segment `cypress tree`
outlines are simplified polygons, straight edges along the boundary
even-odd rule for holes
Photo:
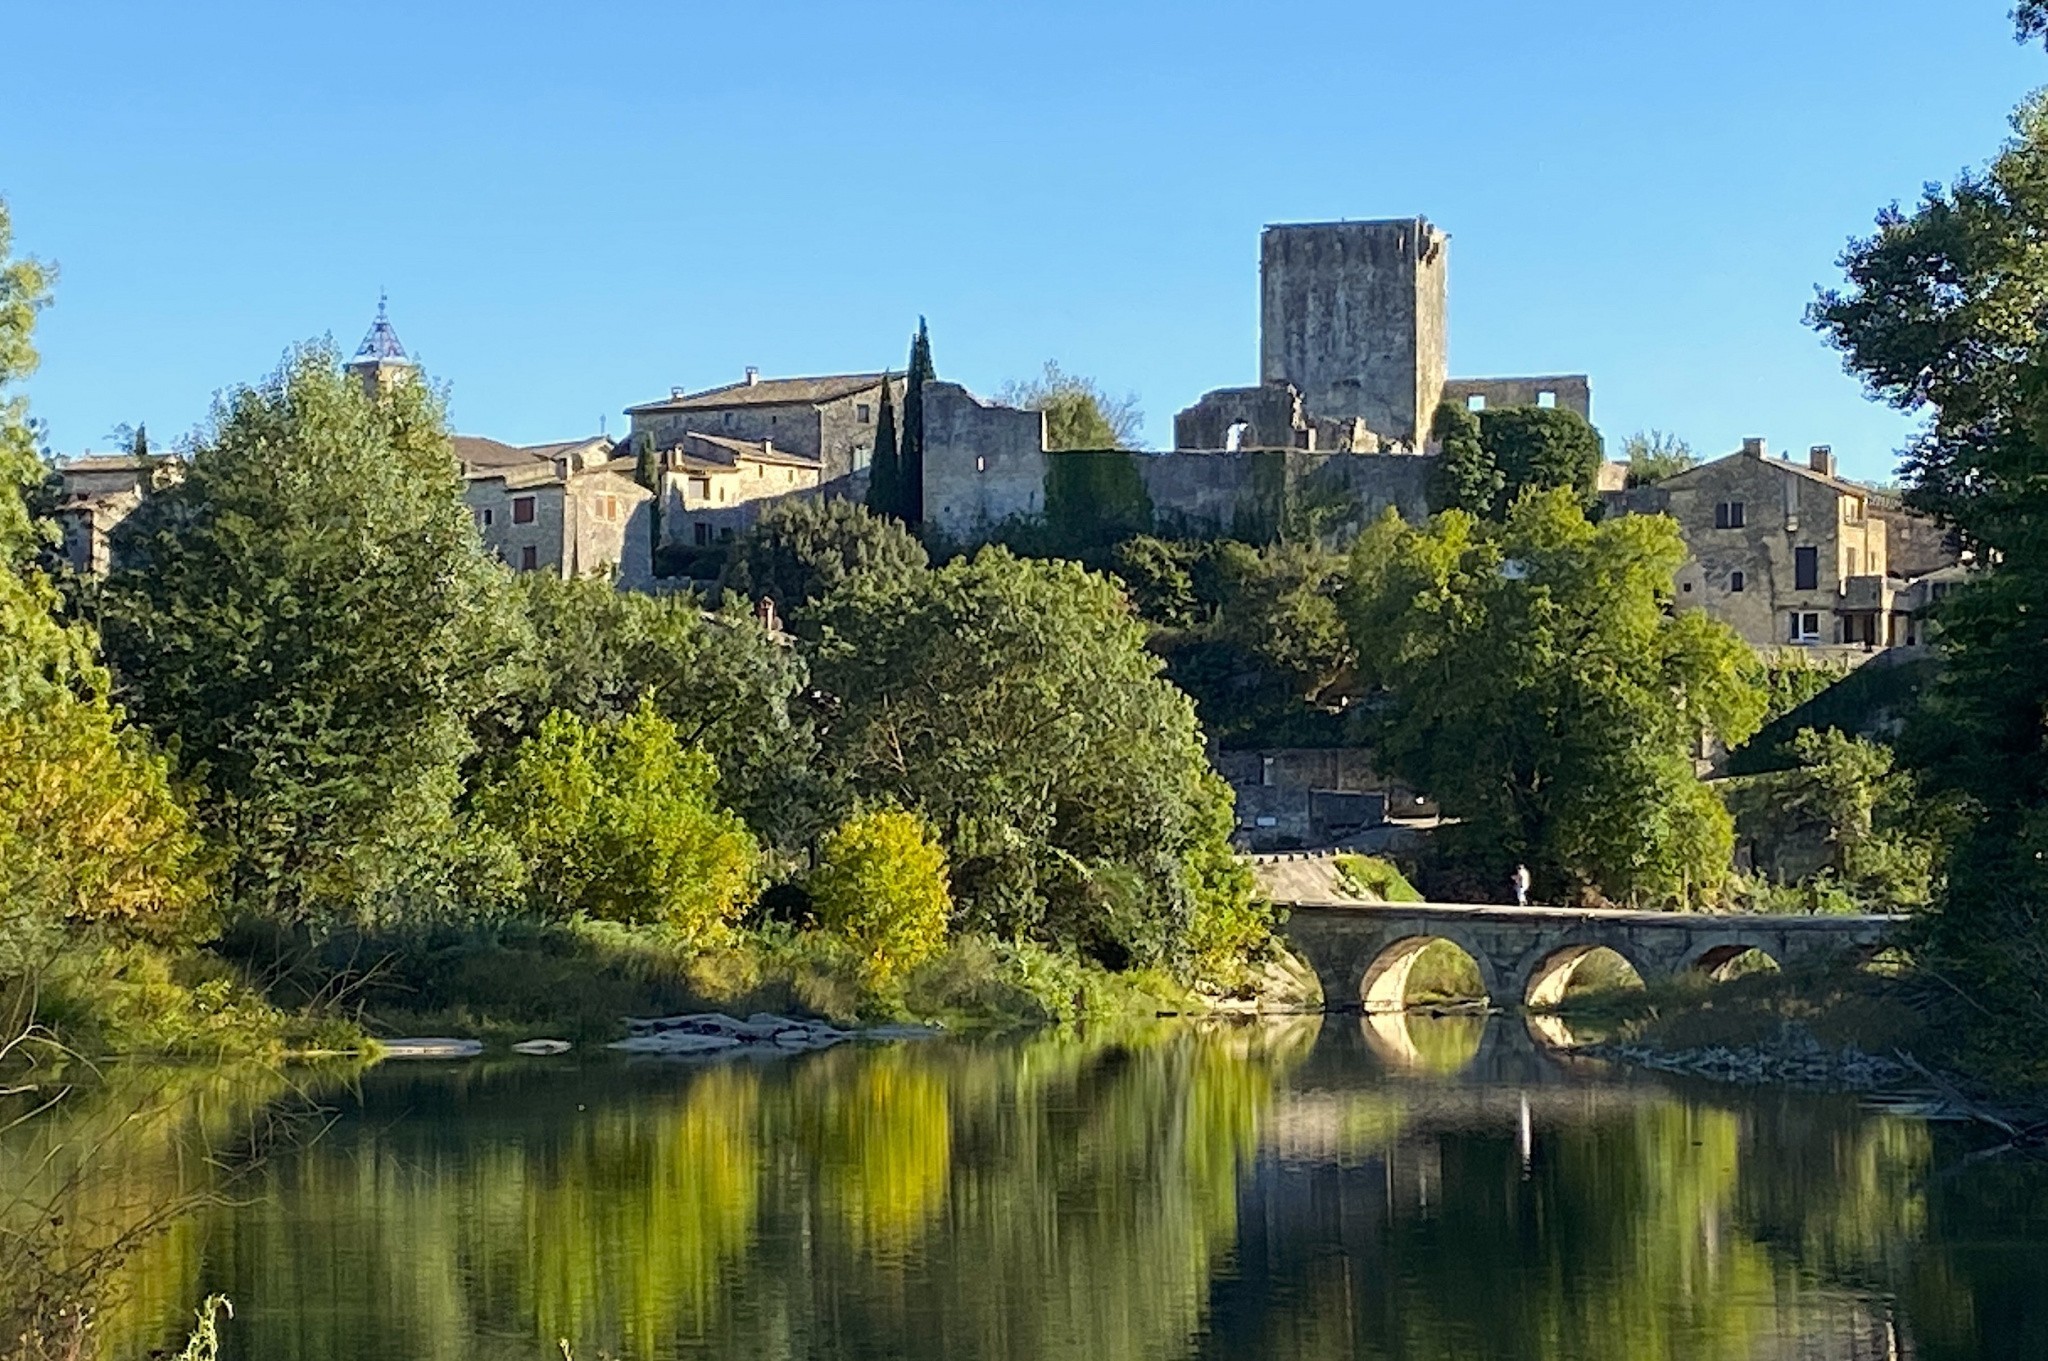
[[[878,515],[899,516],[900,465],[891,376],[886,370],[882,376],[882,390],[877,421],[877,435],[871,460],[865,505]]]
[[[662,481],[659,458],[651,432],[642,430],[633,434],[631,441],[636,457],[635,482],[655,494],[649,505],[650,527],[650,554],[657,553],[661,545]]]
[[[899,461],[901,482],[896,512],[908,527],[916,528],[922,524],[923,509],[925,435],[922,402],[922,389],[926,380],[935,377],[925,319],[921,316],[918,331],[913,341],[907,377]]]

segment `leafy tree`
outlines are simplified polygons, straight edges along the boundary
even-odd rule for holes
[[[1492,514],[1507,480],[1483,442],[1478,416],[1460,404],[1445,401],[1438,409],[1433,420],[1432,439],[1439,445],[1439,457],[1431,470],[1430,505],[1437,510],[1454,509],[1481,516]]]
[[[45,961],[63,927],[105,923],[145,935],[165,935],[189,926],[207,891],[196,833],[169,780],[166,765],[111,701],[111,683],[89,628],[65,621],[58,592],[34,561],[51,536],[29,513],[24,495],[46,478],[24,399],[12,391],[37,365],[32,323],[48,297],[49,272],[32,260],[13,258],[7,206],[0,201],[0,982],[16,979]]]
[[[1042,374],[1033,380],[1013,380],[998,390],[997,400],[1010,406],[1045,412],[1047,447],[1053,450],[1098,450],[1135,448],[1142,430],[1143,416],[1135,393],[1116,399],[1102,390],[1093,380],[1064,372],[1055,360],[1046,360]]]
[[[943,948],[952,909],[945,854],[928,823],[916,814],[891,807],[854,813],[824,838],[819,851],[819,862],[807,885],[823,926],[849,940],[861,955],[863,980],[875,988],[893,983]]]
[[[506,697],[479,717],[485,765],[500,768],[521,739],[535,735],[548,715],[561,710],[587,721],[624,718],[648,700],[676,728],[684,745],[704,750],[717,763],[724,798],[763,837],[778,844],[799,845],[813,833],[828,801],[809,765],[816,745],[806,713],[795,703],[804,688],[804,666],[793,650],[770,638],[742,601],[710,614],[689,594],[648,595],[617,591],[604,579],[562,579],[543,572],[519,576],[516,596],[530,628],[513,630],[522,643],[509,672]]]
[[[791,616],[859,571],[908,572],[924,568],[929,560],[925,548],[900,523],[838,498],[785,500],[769,508],[733,546],[721,584],[724,589],[750,601],[765,597],[773,600],[784,617]]]
[[[924,476],[925,432],[922,396],[924,384],[935,377],[925,319],[920,317],[919,328],[913,340],[906,376],[906,391],[898,460],[898,482],[895,488],[894,506],[886,508],[911,529],[921,527],[924,516]]]
[[[203,791],[203,818],[223,857],[233,902],[297,919],[384,916],[453,890],[451,850],[464,844],[450,814],[474,718],[499,695],[504,655],[518,634],[504,570],[485,555],[462,497],[438,395],[424,383],[402,384],[373,397],[343,372],[331,347],[302,347],[265,384],[222,397],[183,482],[147,500],[119,535],[122,567],[106,583],[103,618],[109,655],[139,717],[176,751],[181,771]]]
[[[1231,795],[1208,767],[1191,703],[1166,682],[1115,582],[1068,563],[1023,560],[990,547],[927,573],[859,575],[827,597],[802,621],[816,684],[828,706],[824,763],[857,797],[918,810],[931,820],[949,854],[962,925],[1087,949],[1112,965],[1166,958],[1185,963],[1207,917],[1244,909],[1250,884],[1215,863],[1228,855]]]
[[[1595,491],[1603,451],[1598,431],[1574,410],[1529,406],[1497,408],[1478,413],[1481,440],[1505,480],[1495,507],[1500,514],[1526,491],[1567,487],[1589,502]]]
[[[713,802],[718,770],[709,755],[682,746],[676,728],[645,699],[623,719],[588,721],[557,710],[517,750],[508,773],[478,798],[481,814],[515,844],[527,868],[529,904],[545,914],[563,916],[579,912],[605,920],[662,925],[695,942],[720,938],[750,897],[758,870],[758,849],[742,821]]]
[[[1880,213],[1874,235],[1852,243],[1842,260],[1848,287],[1823,292],[1810,316],[1875,396],[1929,420],[1905,459],[1908,503],[1943,520],[1990,570],[1939,608],[1943,666],[1902,746],[1933,794],[1961,799],[1964,813],[1946,865],[1946,883],[1925,920],[1925,961],[1943,978],[1967,977],[1970,1004],[1958,1012],[1979,1060],[2041,1072],[2038,1032],[2048,1015],[2048,741],[2048,330],[2048,98],[2037,95],[2017,110],[2013,136],[1985,171],[1967,173],[1946,189],[1932,185],[1910,216],[1894,206]],[[2016,12],[2023,39],[2043,33],[2043,10],[2029,3]]]
[[[885,370],[882,380],[882,390],[877,421],[877,436],[871,460],[865,503],[868,509],[881,516],[898,515],[902,497],[902,457],[898,437],[891,376]]]
[[[1634,433],[1624,442],[1623,457],[1628,467],[1628,483],[1632,486],[1650,485],[1697,465],[1699,461],[1688,443],[1677,436],[1655,429]]]
[[[1545,894],[1588,892],[1638,904],[1712,901],[1728,871],[1733,836],[1727,811],[1694,773],[1692,755],[1708,732],[1737,742],[1755,728],[1763,710],[1749,651],[1732,632],[1697,611],[1672,612],[1672,576],[1686,555],[1675,524],[1659,516],[1589,523],[1574,493],[1562,488],[1525,497],[1496,525],[1453,510],[1415,528],[1389,514],[1355,544],[1344,605],[1369,710],[1368,726],[1386,771],[1433,794],[1462,825],[1456,834],[1492,892],[1517,860],[1528,862]]]

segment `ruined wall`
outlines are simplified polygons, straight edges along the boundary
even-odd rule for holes
[[[1517,406],[1551,406],[1571,411],[1591,421],[1590,379],[1584,375],[1552,375],[1518,378],[1450,379],[1442,387],[1442,400],[1466,406],[1474,396],[1482,399],[1482,409]]]
[[[1261,292],[1261,381],[1293,383],[1309,411],[1326,419],[1359,419],[1384,439],[1419,448],[1447,377],[1447,236],[1421,218],[1391,221],[1268,226],[1262,235]]]
[[[1043,513],[1046,476],[1044,414],[983,402],[956,383],[928,382],[923,387],[925,430],[925,513],[927,522],[953,540],[975,543],[1004,521],[1037,517]]]
[[[1300,394],[1291,384],[1271,383],[1254,387],[1213,390],[1176,416],[1174,448],[1212,450],[1230,448],[1230,429],[1244,423],[1237,444],[1239,448],[1288,448],[1330,452],[1380,453],[1381,440],[1361,418],[1325,418],[1306,410]]]

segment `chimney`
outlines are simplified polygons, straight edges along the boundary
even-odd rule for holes
[[[671,388],[672,400],[681,400],[685,395],[685,388],[678,386]]]
[[[1817,445],[1811,447],[1809,453],[1809,465],[1812,471],[1830,477],[1836,476],[1836,461],[1830,445]]]
[[[774,448],[772,438],[764,438],[762,445],[764,454],[771,455],[774,453]]]
[[[1745,437],[1742,442],[1742,452],[1747,456],[1759,459],[1767,458],[1767,440],[1762,437]]]
[[[745,385],[750,387],[759,384],[759,369],[754,366],[746,366],[745,371]]]

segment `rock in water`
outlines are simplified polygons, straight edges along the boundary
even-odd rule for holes
[[[561,1054],[569,1051],[572,1047],[570,1042],[561,1039],[541,1038],[514,1043],[511,1047],[512,1052],[523,1055],[534,1056],[548,1056]]]
[[[683,1055],[713,1052],[737,1048],[742,1041],[727,1035],[695,1034],[678,1030],[671,1030],[656,1033],[635,1035],[608,1045],[611,1049],[631,1053]]]
[[[379,1042],[384,1057],[403,1059],[435,1059],[475,1057],[483,1051],[482,1041],[447,1037],[422,1037],[384,1040]]]

